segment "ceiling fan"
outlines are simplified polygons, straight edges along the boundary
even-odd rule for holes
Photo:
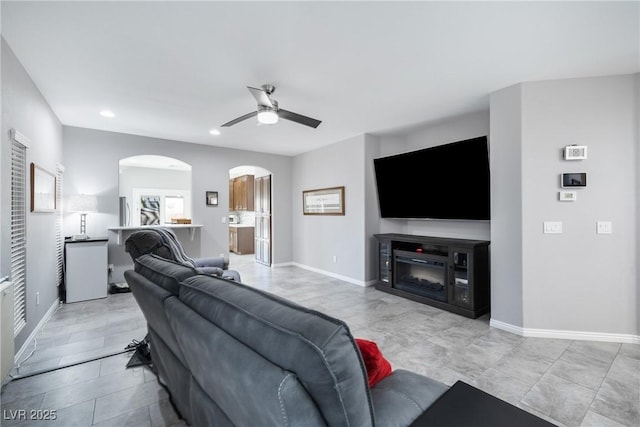
[[[257,110],[241,116],[220,126],[228,127],[255,116],[257,116],[258,122],[264,124],[276,124],[279,118],[285,119],[311,127],[316,128],[320,125],[321,121],[299,114],[279,108],[277,101],[269,97],[275,90],[275,86],[266,84],[259,88],[247,87],[257,102]]]

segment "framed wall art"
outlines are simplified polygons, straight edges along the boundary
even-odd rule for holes
[[[161,197],[157,195],[142,195],[140,201],[141,206],[140,211],[140,225],[160,225],[160,211]]]
[[[216,191],[206,191],[206,205],[209,206],[218,206],[218,192]]]
[[[46,212],[44,213],[54,212],[56,208],[56,180],[55,175],[42,168],[34,163],[31,163],[30,168],[31,188],[31,212]]]
[[[335,187],[303,191],[303,215],[345,215],[345,189],[344,185],[339,187]]]

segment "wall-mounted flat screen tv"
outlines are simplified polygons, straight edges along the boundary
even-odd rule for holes
[[[374,159],[374,165],[381,218],[428,219],[469,220],[490,220],[490,178],[487,136],[475,138],[392,156]]]

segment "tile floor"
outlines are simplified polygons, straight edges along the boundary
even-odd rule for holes
[[[489,316],[473,320],[380,292],[372,288],[364,288],[295,267],[269,268],[253,263],[252,256],[232,256],[231,265],[242,274],[243,282],[279,295],[346,321],[354,336],[375,340],[394,368],[404,368],[430,376],[450,385],[457,380],[462,380],[558,425],[594,427],[622,426],[635,427],[640,426],[640,345],[531,338],[525,338],[489,327]],[[13,381],[6,385],[1,394],[2,426],[185,426],[172,410],[167,394],[147,368],[124,368],[131,354],[124,353]],[[119,352],[133,339],[142,339],[145,334],[144,320],[131,294],[119,294],[102,300],[64,305],[55,313],[37,337],[37,350],[20,368],[19,374],[24,375]],[[26,410],[25,416],[29,418],[31,410],[56,410],[56,420],[48,422],[21,419],[20,409]]]

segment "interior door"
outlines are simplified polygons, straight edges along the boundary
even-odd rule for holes
[[[256,178],[255,183],[255,254],[256,262],[270,266],[271,264],[271,175]]]

